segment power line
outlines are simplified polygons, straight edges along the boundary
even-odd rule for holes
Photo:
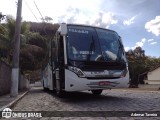
[[[45,20],[44,19],[35,1],[36,0],[33,0],[36,7],[38,11],[42,18],[42,21],[45,23]],[[45,24],[44,24],[43,28],[46,35],[47,35],[46,29],[45,28],[46,24]]]
[[[35,1],[36,0],[33,0],[34,3],[39,13],[42,18],[42,20],[45,24],[44,23],[43,29],[46,35],[47,35],[46,29],[45,28],[46,24],[44,19]]]
[[[38,11],[42,18],[43,22],[45,22],[45,21],[37,5],[35,1],[33,0],[34,3]]]
[[[32,10],[29,6],[27,2],[24,0],[24,1],[28,8],[31,12],[37,21],[39,22],[36,16]]]

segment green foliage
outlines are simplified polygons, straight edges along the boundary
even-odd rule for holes
[[[159,66],[160,66],[160,58],[158,58],[147,56],[146,62],[146,66],[149,68],[149,72],[150,71]]]
[[[42,63],[45,56],[45,54],[44,49],[38,46],[34,45],[26,44],[23,48],[22,50],[21,48],[20,57],[21,55],[20,60],[20,65],[22,69],[23,72],[29,70],[33,70],[38,69],[40,68]]]
[[[2,25],[1,24],[0,33],[0,51],[1,49],[0,55],[1,57],[5,57],[7,58],[6,60],[8,61],[5,61],[11,63],[12,56],[13,50],[14,38],[15,30],[15,26],[16,22],[14,18],[11,16],[6,16],[6,23]],[[26,44],[26,37],[25,33],[26,35],[28,31],[29,33],[29,24],[26,22],[22,22],[21,27],[20,42],[21,40],[20,44],[21,42],[21,47]]]
[[[129,50],[126,54],[128,59],[129,65],[130,78],[131,78],[130,84],[131,88],[133,86],[138,87],[139,81],[139,77],[141,74],[146,72],[146,73],[159,65],[160,65],[160,59],[151,57],[145,56],[145,51],[141,49],[143,48],[140,47],[138,47],[133,50]]]
[[[30,33],[32,32],[28,33],[27,38],[27,43],[29,44],[38,46],[45,49],[47,48],[47,42],[45,38],[45,37],[42,36],[38,33]]]
[[[6,27],[8,32],[7,35],[9,36],[7,36],[10,41],[13,40],[15,31],[15,24],[16,22],[14,18],[10,16],[7,16],[7,22]]]
[[[21,34],[27,34],[28,33],[30,28],[30,24],[29,23],[24,21],[23,23],[22,21],[21,30]]]
[[[44,59],[47,55],[47,49],[48,41],[53,37],[55,32],[58,29],[51,24],[43,23],[31,24],[27,22],[22,22],[21,25],[20,44],[20,68],[22,73],[26,72],[27,71],[32,71],[38,69],[40,69],[44,60]],[[11,64],[13,52],[13,48],[15,29],[16,20],[11,16],[7,16],[6,19],[6,23],[4,24],[0,24],[0,59],[6,62]],[[34,30],[36,29],[36,31],[31,31],[31,25]],[[35,26],[35,27],[32,26],[36,25]]]
[[[43,23],[45,22],[42,23],[30,22],[30,27],[31,25],[30,30],[32,32],[37,32],[41,35],[44,36],[49,39],[53,38],[54,35],[59,26],[59,24]]]

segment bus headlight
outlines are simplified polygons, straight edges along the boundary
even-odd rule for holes
[[[85,77],[85,74],[82,72],[83,71],[78,68],[72,66],[68,66],[68,69],[73,72],[77,74],[79,78],[80,77]]]

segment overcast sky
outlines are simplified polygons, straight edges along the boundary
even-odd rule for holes
[[[36,3],[43,17],[48,16],[52,18],[52,23],[63,22],[70,23],[87,24],[97,26],[114,30],[122,37],[124,45],[126,50],[133,49],[137,46],[141,47],[145,50],[145,54],[152,56],[160,57],[160,9],[159,4],[160,6],[160,0],[23,0],[23,5],[22,14],[23,20],[37,22],[41,22],[41,16],[38,11],[34,3]],[[16,16],[16,4],[17,0],[0,0],[0,13],[8,15]]]

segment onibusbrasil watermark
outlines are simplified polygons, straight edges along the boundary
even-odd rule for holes
[[[3,119],[4,118],[41,118],[42,116],[45,117],[160,117],[160,111],[13,111],[9,108],[5,108],[5,110],[4,108],[1,115],[0,113],[0,119],[2,114]]]
[[[42,113],[38,112],[28,112],[30,111],[24,112],[13,111],[9,108],[4,108],[6,109],[3,109],[2,113],[2,117],[5,118],[41,118],[42,117]]]

